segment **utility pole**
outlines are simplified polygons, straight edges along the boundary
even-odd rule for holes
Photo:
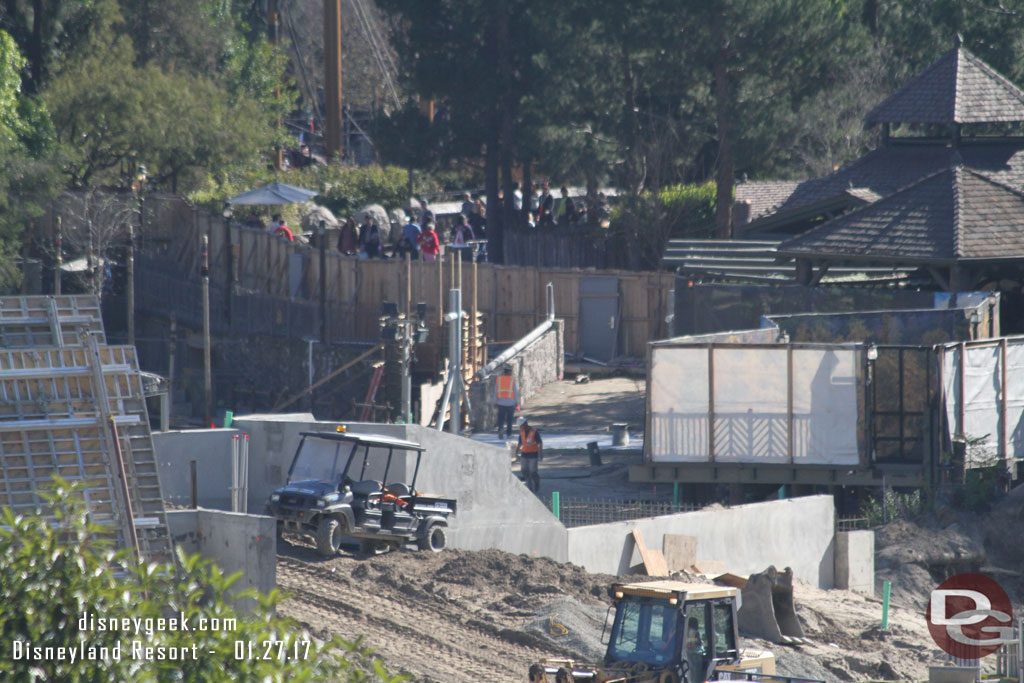
[[[201,272],[202,292],[204,381],[204,426],[212,423],[212,389],[210,319],[209,276],[209,257],[208,236],[203,235],[202,240]]]
[[[279,17],[277,9],[277,0],[268,0],[267,11],[267,21],[269,34],[268,39],[271,45],[277,46],[279,42]],[[281,146],[277,145],[273,151],[273,162],[275,170],[280,171],[283,167],[283,158]],[[280,84],[275,88],[275,96],[280,99]],[[280,132],[281,126],[281,121],[279,117],[277,124],[278,132]]]
[[[323,0],[324,16],[325,88],[326,109],[325,136],[325,154],[328,160],[341,160],[343,151],[342,128],[342,73],[340,0]]]

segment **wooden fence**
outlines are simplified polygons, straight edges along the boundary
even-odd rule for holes
[[[318,249],[307,245],[293,244],[259,230],[230,225],[230,241],[237,291],[319,303],[321,275],[326,278],[326,306],[330,338],[334,341],[377,338],[381,302],[393,301],[404,307],[407,290],[412,303],[425,302],[433,341],[437,341],[448,291],[461,277],[464,311],[483,314],[485,336],[492,342],[513,342],[544,320],[546,313],[545,290],[547,282],[554,285],[556,315],[565,321],[565,350],[571,354],[581,349],[580,326],[580,281],[588,276],[615,277],[619,279],[619,323],[618,356],[644,357],[646,343],[667,335],[668,293],[673,286],[673,274],[666,272],[564,269],[459,263],[450,255],[443,261],[404,263],[395,259],[365,259],[339,254],[329,240],[323,274]],[[141,244],[148,254],[172,260],[198,276],[202,235],[210,237],[210,273],[213,284],[227,284],[229,270],[228,229],[223,219],[195,209],[180,200],[167,197],[147,199],[146,224]]]

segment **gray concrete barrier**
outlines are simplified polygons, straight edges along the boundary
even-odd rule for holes
[[[875,534],[873,530],[849,531],[837,532],[835,542],[835,587],[874,595],[875,590],[874,569],[874,559]]]

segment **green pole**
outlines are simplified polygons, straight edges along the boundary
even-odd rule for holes
[[[557,491],[552,491],[552,511],[556,518],[560,520],[560,493]]]
[[[227,410],[226,409],[224,417],[223,426],[225,428],[230,428],[233,420],[233,411]]]
[[[891,589],[891,581],[884,581],[883,588],[883,609],[881,627],[883,629],[888,629],[888,618]]]
[[[679,509],[679,482],[674,482],[673,487],[673,509],[678,512]]]

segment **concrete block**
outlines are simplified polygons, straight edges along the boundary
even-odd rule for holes
[[[929,683],[973,683],[980,679],[980,670],[977,666],[973,667],[943,666],[929,666]]]
[[[873,595],[875,590],[874,583],[874,531],[870,530],[836,532],[835,543],[835,581],[836,587]]]
[[[232,438],[239,433],[236,429],[204,429],[184,431],[153,432],[153,442],[164,501],[179,506],[190,506],[191,487],[190,460],[196,460],[198,505],[206,508],[230,510],[231,462]]]
[[[675,534],[665,534],[663,540],[663,552],[669,572],[675,572],[690,569],[696,561],[697,537]]]

